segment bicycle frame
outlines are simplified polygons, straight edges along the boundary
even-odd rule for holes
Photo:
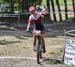
[[[36,35],[37,36],[41,34],[41,31],[39,30],[35,30],[34,32]]]

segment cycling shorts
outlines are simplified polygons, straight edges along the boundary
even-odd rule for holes
[[[44,35],[45,31],[44,33],[44,27],[42,23],[35,23],[34,26],[33,32],[34,34],[35,30],[40,30],[42,35]]]

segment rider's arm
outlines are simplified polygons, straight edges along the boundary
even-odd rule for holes
[[[28,23],[26,31],[27,30],[28,31],[30,27],[31,23]]]
[[[43,9],[40,14],[41,14],[41,15],[43,18],[46,14],[47,16],[47,11],[44,9]]]
[[[41,12],[42,15],[46,15],[47,13],[47,12],[44,8]]]
[[[29,17],[28,23],[26,31],[29,31],[30,25],[31,27],[31,21],[32,23],[31,17]]]

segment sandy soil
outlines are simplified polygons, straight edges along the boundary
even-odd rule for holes
[[[1,36],[0,39],[0,56],[16,56],[29,57],[36,57],[36,52],[33,51],[33,38],[31,37],[17,36]],[[64,45],[65,47],[64,40],[65,40],[64,36],[60,36],[56,37],[45,37],[46,47],[46,54],[45,52],[44,56],[49,57],[62,57],[64,52]]]

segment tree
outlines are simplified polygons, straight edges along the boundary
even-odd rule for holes
[[[54,21],[56,21],[56,17],[55,10],[54,4],[54,0],[51,0],[51,2],[53,13]]]
[[[64,0],[64,4],[65,10],[65,15],[66,21],[68,18],[68,16],[67,11],[68,13],[67,6],[67,0]]]
[[[42,0],[29,0],[29,5],[41,5]]]
[[[75,18],[75,0],[72,0],[73,9],[74,15]]]
[[[28,0],[22,0],[21,2],[22,6],[21,4],[22,10],[22,11],[27,10],[28,10]]]
[[[1,3],[3,3],[7,2],[8,4],[9,0],[0,0]]]
[[[13,13],[14,13],[14,1],[12,0],[10,0],[10,8],[11,8],[10,12]]]
[[[50,1],[48,0],[46,0],[48,11],[49,9],[49,13],[47,17],[49,19],[47,20],[51,20],[50,11]]]
[[[56,0],[57,8],[58,6],[59,15],[60,21],[62,21],[62,17],[61,12],[59,0]]]

